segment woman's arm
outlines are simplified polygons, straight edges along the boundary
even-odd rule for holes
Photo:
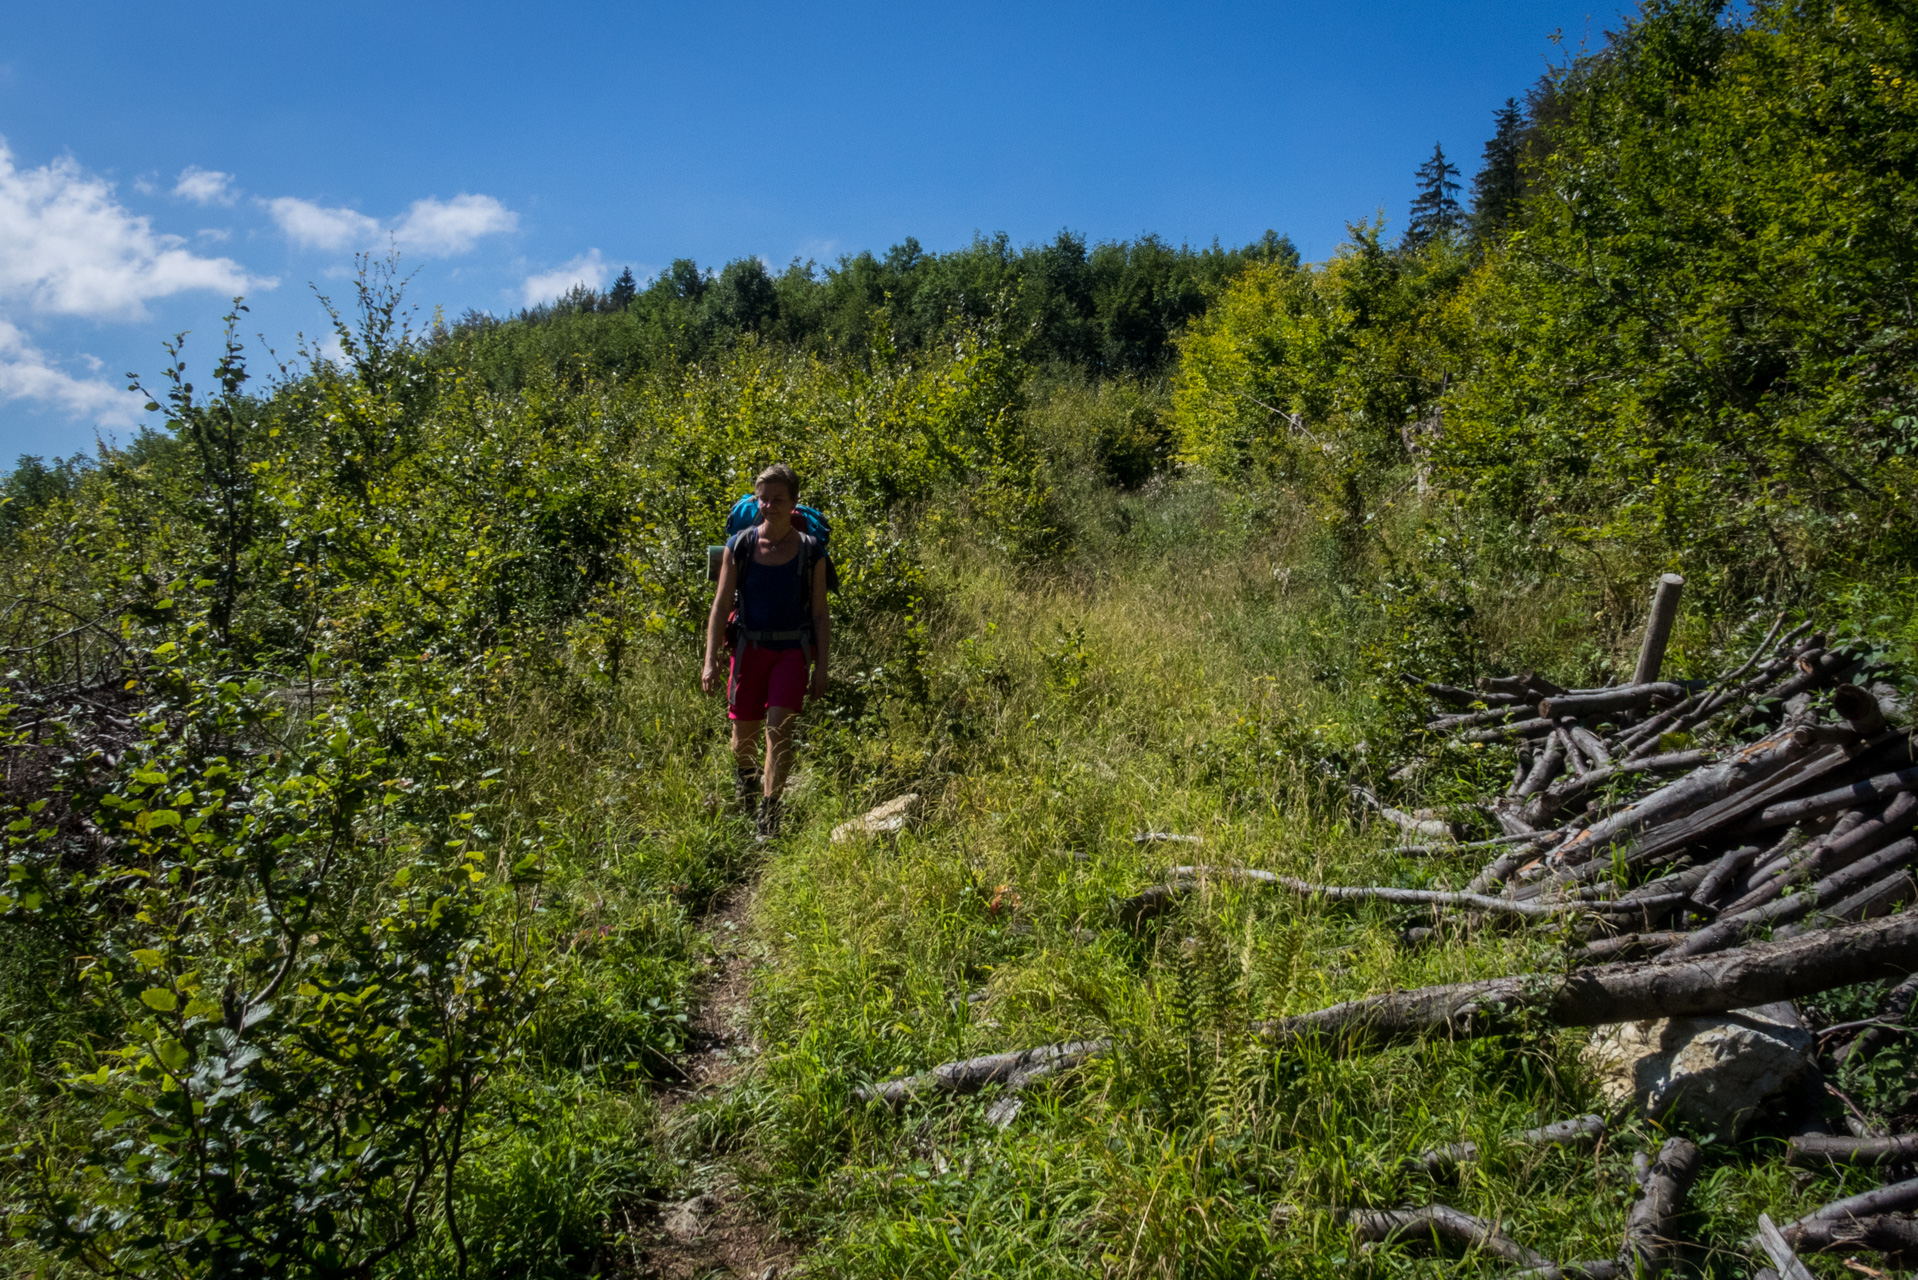
[[[814,697],[824,696],[827,688],[830,639],[830,622],[828,600],[828,568],[823,558],[813,564],[812,606],[815,653],[810,695]]]
[[[729,542],[722,556],[721,568],[713,602],[709,613],[705,652],[701,676],[702,689],[709,694],[718,688],[718,652],[724,628],[727,605],[735,591],[737,570]]]

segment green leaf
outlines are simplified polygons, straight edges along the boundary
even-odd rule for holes
[[[148,988],[140,994],[140,1000],[149,1007],[159,1012],[172,1012],[178,1008],[178,997],[170,988]]]

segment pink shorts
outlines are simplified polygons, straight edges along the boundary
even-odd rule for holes
[[[732,677],[736,682],[736,692],[729,707],[729,720],[753,722],[765,720],[768,707],[779,707],[795,712],[802,710],[809,669],[802,649],[770,649],[747,643],[742,653],[733,658]]]

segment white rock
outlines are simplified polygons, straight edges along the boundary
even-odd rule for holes
[[[895,833],[903,829],[920,804],[920,796],[915,793],[908,793],[875,808],[863,815],[843,823],[833,829],[831,836],[832,842],[841,843],[857,838]]]
[[[1632,1104],[1647,1116],[1672,1116],[1724,1137],[1734,1136],[1756,1115],[1763,1101],[1794,1083],[1810,1066],[1813,1036],[1801,1026],[1789,1004],[1775,1004],[1705,1017],[1660,1019],[1598,1027],[1582,1056],[1595,1075],[1600,1091],[1617,1105]]]
[[[701,1194],[666,1209],[662,1216],[662,1226],[667,1233],[682,1244],[690,1243],[700,1238],[706,1231],[709,1218],[719,1209],[719,1202],[711,1195]]]

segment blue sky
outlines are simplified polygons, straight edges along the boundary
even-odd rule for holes
[[[1037,242],[1068,226],[1098,240],[1155,232],[1173,241],[1244,243],[1272,227],[1316,260],[1335,250],[1349,221],[1380,211],[1402,227],[1414,171],[1439,140],[1470,179],[1497,105],[1618,20],[1619,5],[1533,0],[1297,2],[1257,4],[648,5],[334,4],[326,6],[66,4],[9,6],[0,27],[0,470],[18,453],[69,453],[141,420],[118,375],[133,369],[157,381],[163,338],[188,329],[187,361],[204,371],[229,297],[247,294],[245,330],[292,357],[299,335],[327,332],[313,289],[345,296],[354,250],[397,243],[422,312],[507,311],[630,266],[643,278],[681,256],[715,267],[737,256],[828,261],[915,235],[928,249],[956,248],[978,231]]]

